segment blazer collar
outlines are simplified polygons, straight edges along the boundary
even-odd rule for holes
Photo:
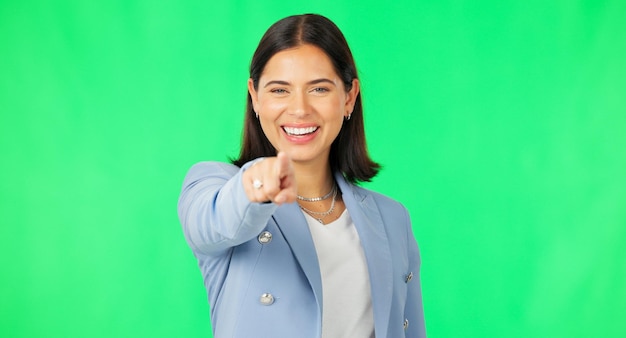
[[[364,191],[347,182],[341,173],[337,172],[334,177],[342,193],[343,200],[359,235],[367,263],[370,280],[372,301],[375,324],[375,333],[377,337],[384,337],[387,332],[391,307],[393,287],[392,264],[389,244],[380,212],[372,196]],[[276,223],[299,263],[312,288],[320,308],[323,309],[322,285],[318,259],[315,253],[315,246],[306,221],[297,203],[290,203],[278,208],[273,216]]]

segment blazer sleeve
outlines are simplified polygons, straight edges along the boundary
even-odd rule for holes
[[[186,175],[178,203],[178,214],[186,240],[194,252],[198,252],[208,255],[218,255],[229,249],[252,239],[260,233],[277,207],[274,203],[254,203],[249,201],[242,184],[242,174],[254,161],[245,164],[240,168],[230,164],[215,162],[202,162],[193,166]]]
[[[405,307],[405,315],[408,321],[408,326],[406,330],[406,338],[425,338],[426,334],[423,307],[421,288],[421,280],[420,276],[421,260],[419,251],[412,229],[410,218],[407,210],[405,208],[405,215],[407,219],[407,238],[408,242],[407,248],[410,268],[413,273],[413,277],[408,284],[407,297],[407,301]]]

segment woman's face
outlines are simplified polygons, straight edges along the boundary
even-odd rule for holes
[[[327,164],[331,145],[337,136],[342,126],[344,118],[352,112],[359,89],[358,79],[353,81],[352,89],[347,93],[341,79],[336,73],[328,56],[318,47],[311,45],[303,45],[276,53],[267,63],[259,79],[258,87],[255,91],[251,78],[248,82],[248,87],[252,100],[254,110],[258,115],[263,132],[274,147],[279,151],[284,151],[294,162],[305,163]]]

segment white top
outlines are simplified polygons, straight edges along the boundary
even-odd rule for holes
[[[374,338],[374,323],[369,275],[365,257],[358,234],[347,208],[338,219],[328,224],[324,225],[303,211],[313,238],[319,262],[322,282],[323,295],[322,324],[322,338],[342,338],[346,337],[363,338]]]

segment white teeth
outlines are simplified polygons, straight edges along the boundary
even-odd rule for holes
[[[303,135],[308,134],[314,132],[319,128],[317,127],[298,128],[290,127],[283,127],[283,128],[287,134],[292,135]]]

